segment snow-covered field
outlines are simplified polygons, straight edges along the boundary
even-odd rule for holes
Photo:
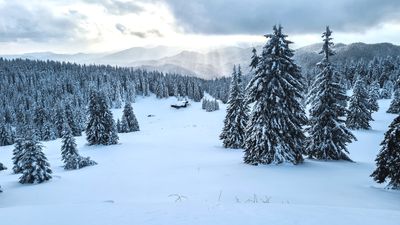
[[[390,101],[386,100],[380,101],[381,110],[373,115],[372,131],[354,131],[358,140],[349,146],[350,154],[355,163],[345,162],[326,162],[306,160],[304,164],[296,166],[290,165],[248,166],[242,163],[242,151],[222,148],[218,136],[221,130],[226,107],[221,104],[221,110],[209,113],[201,110],[201,103],[193,103],[189,108],[177,110],[169,107],[176,99],[157,100],[153,97],[139,98],[133,106],[141,127],[141,132],[120,134],[120,144],[112,146],[87,146],[84,136],[77,138],[78,146],[81,155],[88,156],[97,161],[98,165],[74,171],[64,171],[60,157],[60,140],[45,143],[45,151],[53,170],[53,179],[46,183],[35,185],[23,185],[18,183],[18,176],[11,173],[12,164],[11,160],[12,146],[0,147],[0,160],[10,169],[0,172],[0,184],[4,191],[0,196],[0,225],[77,225],[81,224],[112,225],[132,224],[137,225],[179,225],[255,225],[264,224],[277,225],[288,224],[314,225],[329,224],[374,225],[378,224],[393,225],[400,225],[400,191],[385,190],[383,185],[377,184],[369,177],[375,166],[373,161],[378,151],[383,135],[394,116],[385,113]],[[122,110],[113,110],[116,117],[121,115]],[[148,117],[149,113],[155,117]]]

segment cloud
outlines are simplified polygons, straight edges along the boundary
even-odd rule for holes
[[[163,37],[164,36],[159,30],[153,29],[151,31],[150,29],[147,33],[154,36],[159,37]]]
[[[146,33],[142,32],[138,32],[132,31],[129,33],[134,36],[136,36],[140,38],[146,38],[147,37]]]
[[[374,26],[379,25],[388,21],[400,21],[400,0],[339,0],[331,1],[309,0],[232,0],[228,1],[218,0],[193,0],[189,1],[175,0],[164,0],[175,17],[178,24],[183,27],[185,31],[189,33],[212,34],[262,34],[269,31],[273,25],[279,23],[283,25],[287,32],[299,34],[321,32],[326,25],[330,25],[334,31],[351,32],[363,32]]]
[[[115,28],[120,32],[125,35],[127,34],[130,35],[135,36],[140,38],[155,37],[163,37],[162,33],[158,30],[155,29],[149,30],[145,32],[133,31],[129,29],[125,26],[123,24],[117,23],[116,25],[115,23]]]
[[[115,26],[117,30],[121,32],[123,35],[125,33],[126,29],[127,28],[123,25],[119,23],[118,22]]]
[[[141,12],[144,10],[142,6],[140,6],[140,2],[138,5],[138,0],[135,1],[131,0],[127,1],[113,0],[82,0],[88,3],[95,4],[103,6],[106,11],[111,14],[116,15],[124,15],[133,13],[134,14]]]
[[[13,2],[7,2],[0,5],[0,42],[6,42],[22,40],[30,40],[39,42],[43,42],[54,39],[61,40],[68,40],[77,38],[79,34],[83,33],[85,31],[78,25],[78,21],[85,18],[76,12],[71,12],[67,15],[55,15],[47,8],[39,6],[29,8],[24,5]]]

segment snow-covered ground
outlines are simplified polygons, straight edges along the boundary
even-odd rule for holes
[[[386,100],[380,101],[381,110],[373,115],[372,131],[354,131],[358,140],[349,146],[350,154],[355,163],[345,162],[326,162],[306,160],[304,164],[296,166],[286,165],[250,166],[242,163],[242,151],[222,148],[218,136],[221,130],[226,107],[221,104],[221,110],[214,112],[203,112],[200,103],[194,103],[186,109],[174,109],[169,106],[175,99],[158,100],[153,97],[137,99],[134,109],[141,128],[140,132],[120,134],[120,144],[112,146],[87,146],[84,137],[76,138],[81,155],[88,156],[97,161],[98,165],[74,171],[65,171],[60,160],[60,140],[45,143],[45,151],[53,170],[53,179],[46,183],[34,185],[23,185],[18,183],[18,176],[11,173],[12,146],[0,147],[0,160],[10,169],[0,172],[0,183],[4,191],[0,196],[0,225],[7,225],[76,225],[81,224],[114,225],[130,224],[139,225],[179,225],[257,225],[261,224],[282,225],[360,224],[365,225],[372,224],[398,225],[400,220],[400,191],[385,190],[383,185],[377,184],[369,177],[375,166],[373,161],[378,151],[383,135],[394,116],[385,113],[390,101]],[[121,110],[113,110],[116,117],[121,115]],[[155,117],[147,117],[150,113]]]

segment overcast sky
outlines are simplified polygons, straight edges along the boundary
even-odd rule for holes
[[[320,34],[328,24],[334,32],[334,41],[343,43],[362,42],[372,43],[389,42],[400,44],[400,0],[261,0],[0,0],[0,54],[8,54],[39,51],[50,51],[62,53],[115,51],[135,46],[149,46],[164,45],[188,48],[212,48],[224,45],[254,46],[264,42],[263,34],[269,33],[274,24],[281,24],[291,40],[295,42],[294,47],[300,47],[320,41]]]

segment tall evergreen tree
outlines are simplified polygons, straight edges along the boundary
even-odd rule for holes
[[[111,120],[111,125],[110,136],[108,140],[108,145],[111,145],[118,144],[118,142],[119,138],[116,123],[115,125],[114,120]]]
[[[0,123],[0,146],[12,145],[14,141],[13,133],[11,127],[12,126],[9,126],[4,123]]]
[[[79,169],[87,166],[96,165],[97,163],[89,158],[90,157],[83,157],[78,154],[78,151],[74,136],[73,135],[71,130],[68,124],[65,124],[63,133],[61,150],[62,160],[64,163],[64,169],[68,170]]]
[[[78,123],[77,123],[75,118],[74,113],[70,105],[70,104],[67,103],[65,106],[64,113],[65,111],[65,119],[68,124],[68,125],[70,128],[73,136],[81,136],[81,130]]]
[[[40,183],[52,179],[51,174],[52,172],[50,168],[50,164],[48,163],[47,159],[42,150],[42,146],[39,141],[36,140],[36,138],[33,138],[25,140],[23,147],[24,152],[20,160],[20,164],[22,169],[22,175],[19,179],[19,182],[23,184],[26,183]]]
[[[393,86],[394,88],[393,82],[387,79],[386,78],[382,89],[381,90],[380,97],[384,99],[390,99],[392,96]]]
[[[57,136],[56,132],[57,133],[56,129],[50,121],[46,121],[43,127],[42,132],[42,140],[45,141],[54,140],[58,137]]]
[[[371,111],[378,111],[379,109],[378,101],[376,100],[380,99],[379,89],[379,83],[376,81],[372,83],[371,84],[369,88],[369,97],[368,101],[369,103],[369,107]]]
[[[351,129],[369,129],[370,127],[369,122],[373,120],[372,118],[368,100],[368,92],[366,91],[364,79],[359,76],[354,86],[353,90],[353,94],[350,99],[349,104],[349,110],[346,122],[346,126]]]
[[[244,162],[252,165],[289,162],[296,164],[301,163],[303,159],[302,155],[303,151],[301,147],[305,137],[303,133],[302,127],[306,122],[305,112],[301,103],[303,87],[302,78],[299,67],[294,63],[293,59],[294,51],[289,48],[290,41],[286,40],[287,35],[283,34],[281,25],[280,27],[273,26],[273,34],[265,35],[269,40],[264,47],[255,72],[255,77],[252,78],[247,88],[247,102],[254,103],[249,122],[246,129],[246,137]]]
[[[394,96],[389,108],[387,111],[387,113],[399,114],[400,112],[400,80],[398,80],[396,85],[395,87]]]
[[[253,54],[251,58],[251,62],[249,66],[250,66],[251,70],[255,70],[257,67],[259,60],[259,56],[257,54],[257,50],[254,48],[253,47],[252,52]]]
[[[47,113],[44,107],[41,104],[36,106],[34,111],[33,118],[33,123],[34,127],[36,130],[36,134],[39,139],[39,140],[43,140],[44,126],[47,120]]]
[[[54,121],[55,125],[56,132],[57,138],[61,138],[62,136],[63,126],[65,121],[65,117],[64,110],[58,105],[55,111]]]
[[[388,180],[389,181],[387,187],[394,189],[400,189],[400,172],[399,168],[400,164],[400,115],[394,119],[394,121],[390,125],[388,130],[385,134],[384,139],[381,144],[381,149],[375,160],[377,167],[375,171],[371,175],[376,182],[382,183]]]
[[[242,76],[240,66],[238,66],[238,70],[236,72],[236,68],[234,65],[231,81],[231,86],[230,95],[228,100],[227,113],[224,121],[224,125],[222,133],[220,135],[220,139],[223,140],[223,146],[226,148],[231,148],[235,149],[244,147],[245,135],[245,131],[246,125],[248,118],[248,112],[249,110],[247,105],[245,102],[242,84]]]
[[[13,172],[17,174],[22,172],[21,159],[24,153],[25,152],[24,147],[25,140],[22,138],[17,138],[14,146],[13,153],[12,162],[13,160]]]
[[[77,157],[78,155],[77,145],[76,144],[75,139],[72,134],[72,132],[68,124],[65,124],[64,126],[62,140],[61,152],[62,158],[62,160],[66,165],[70,158]]]
[[[124,133],[139,131],[139,125],[135,115],[132,108],[131,103],[127,102],[124,107],[123,113],[121,121],[121,131]]]
[[[116,132],[116,128],[112,114],[108,107],[105,97],[101,94],[97,92],[92,92],[90,97],[89,104],[88,112],[89,116],[87,125],[86,130],[87,139],[90,145],[95,145],[100,144],[105,145],[116,144],[118,141],[118,137]]]
[[[310,113],[310,126],[307,130],[309,134],[306,140],[306,152],[309,157],[322,160],[350,160],[346,153],[348,153],[346,146],[346,144],[351,142],[355,138],[351,132],[345,127],[344,122],[339,116],[346,113],[346,108],[339,102],[346,99],[345,93],[342,91],[339,83],[335,82],[337,74],[334,67],[330,61],[330,57],[334,55],[332,38],[331,37],[332,32],[328,26],[322,36],[324,44],[320,53],[324,56],[322,61],[316,65],[320,68],[320,72],[317,76],[310,92],[310,102],[311,106]]]

